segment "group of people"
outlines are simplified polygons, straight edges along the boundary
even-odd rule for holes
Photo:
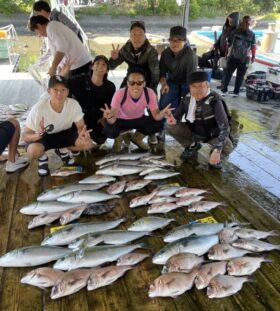
[[[169,46],[164,50],[159,59],[157,52],[146,37],[145,23],[138,21],[132,22],[130,26],[130,37],[123,47],[113,46],[110,59],[102,55],[96,56],[93,61],[83,45],[78,31],[68,26],[64,18],[51,19],[52,13],[44,1],[39,1],[34,4],[34,13],[29,22],[30,30],[41,36],[47,37],[52,56],[52,62],[48,72],[50,76],[48,87],[49,97],[41,100],[33,106],[27,118],[23,134],[28,156],[32,159],[38,159],[38,174],[43,177],[49,174],[47,150],[54,149],[66,166],[74,164],[73,153],[83,150],[88,150],[104,143],[108,137],[114,139],[113,152],[120,152],[124,143],[132,143],[143,150],[149,150],[149,146],[144,139],[147,135],[149,144],[156,144],[158,139],[164,140],[165,130],[186,148],[180,157],[184,160],[195,157],[201,142],[209,142],[212,147],[209,157],[209,165],[214,168],[221,168],[221,154],[229,154],[234,148],[229,138],[229,114],[223,98],[209,88],[208,73],[197,70],[198,58],[188,42],[186,29],[180,25],[170,28]],[[124,62],[128,64],[128,72],[118,91],[108,78],[108,71],[117,67]],[[14,131],[12,125],[0,126],[0,135],[5,130],[9,135],[0,149],[0,153],[10,140],[10,147],[14,148],[16,138],[12,135]],[[7,163],[18,163],[18,169],[28,164],[28,160],[20,157],[15,149]],[[157,94],[158,83],[160,87],[160,96],[159,101]]]

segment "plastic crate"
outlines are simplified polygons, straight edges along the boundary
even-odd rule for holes
[[[258,87],[251,85],[250,85],[246,87],[246,97],[255,101],[262,102],[268,101],[269,100],[273,97],[273,93],[271,89],[268,87]]]

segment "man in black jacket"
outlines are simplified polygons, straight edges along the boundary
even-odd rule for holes
[[[196,156],[198,150],[201,142],[207,143],[211,145],[211,151],[208,160],[210,167],[219,169],[221,166],[221,154],[228,155],[233,149],[233,145],[229,135],[230,130],[229,123],[229,115],[226,104],[224,103],[222,98],[215,92],[211,90],[210,91],[207,72],[202,71],[198,71],[190,74],[189,81],[190,93],[181,102],[174,115],[173,125],[167,127],[167,133],[174,137],[179,143],[185,147],[185,151],[181,154],[181,158],[185,160]],[[181,121],[185,114],[185,122]]]

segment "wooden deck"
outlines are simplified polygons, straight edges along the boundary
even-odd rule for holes
[[[155,232],[156,236],[146,237],[139,240],[148,243],[149,249],[142,251],[151,253],[151,256],[164,245],[161,237],[173,227],[207,216],[213,216],[218,222],[224,222],[234,215],[239,222],[249,222],[252,228],[260,230],[280,230],[280,204],[279,195],[280,184],[279,103],[259,104],[242,98],[237,100],[229,99],[228,102],[238,123],[238,127],[241,133],[238,146],[225,164],[222,172],[210,171],[194,162],[182,163],[179,158],[182,148],[169,138],[165,146],[167,160],[176,164],[181,175],[165,181],[153,182],[149,187],[136,193],[132,191],[116,202],[117,206],[109,215],[82,217],[80,221],[106,220],[124,216],[128,219],[119,227],[124,230],[136,219],[146,215],[147,207],[129,208],[128,203],[134,196],[144,194],[154,189],[156,185],[172,182],[190,186],[209,189],[208,199],[227,203],[226,207],[218,208],[206,214],[187,213],[183,208],[163,216],[177,220],[164,229]],[[50,292],[19,283],[22,276],[34,268],[0,268],[0,311],[30,311],[95,310],[100,311],[169,310],[280,310],[280,253],[276,251],[268,252],[268,258],[273,260],[272,264],[264,263],[261,268],[253,274],[254,283],[246,283],[241,291],[235,295],[225,299],[208,299],[205,290],[199,291],[194,288],[176,299],[168,298],[148,298],[148,289],[153,280],[160,275],[161,267],[153,264],[150,257],[144,261],[112,285],[90,292],[84,289],[77,293],[54,301],[50,299]],[[42,240],[50,231],[49,227],[28,230],[27,225],[32,217],[18,213],[21,207],[35,200],[40,192],[53,186],[76,181],[96,171],[95,161],[111,151],[107,144],[102,150],[77,158],[77,163],[86,168],[86,173],[65,178],[53,177],[40,178],[37,174],[37,164],[35,160],[22,172],[8,175],[4,172],[5,163],[0,163],[0,255],[19,247],[40,244]],[[54,153],[50,152],[51,169],[59,166],[60,162]],[[274,244],[280,244],[280,237],[272,237],[267,240]],[[127,178],[134,179],[135,175]]]

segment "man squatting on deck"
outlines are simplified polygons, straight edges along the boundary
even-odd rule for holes
[[[87,130],[84,122],[82,109],[76,100],[67,97],[69,93],[67,80],[63,76],[55,75],[50,78],[48,88],[49,98],[45,98],[33,106],[27,118],[23,134],[24,141],[27,143],[27,153],[30,158],[39,159],[38,172],[39,176],[45,176],[49,174],[48,162],[48,158],[45,152],[50,149],[54,149],[61,158],[64,163],[69,165],[71,160],[68,151],[64,152],[57,148],[66,148],[72,151],[86,150],[94,148],[90,135],[91,130]]]
[[[173,122],[170,120],[169,124],[174,124],[167,127],[167,133],[176,139],[185,149],[181,156],[182,159],[186,160],[197,156],[197,151],[201,146],[201,142],[210,144],[212,148],[209,157],[209,167],[214,168],[221,169],[221,154],[225,155],[229,155],[234,148],[231,140],[229,136],[229,118],[227,108],[221,96],[209,88],[208,76],[206,72],[202,71],[196,71],[189,76],[189,83],[190,93],[181,102],[175,113]],[[181,121],[184,115],[185,122]]]

